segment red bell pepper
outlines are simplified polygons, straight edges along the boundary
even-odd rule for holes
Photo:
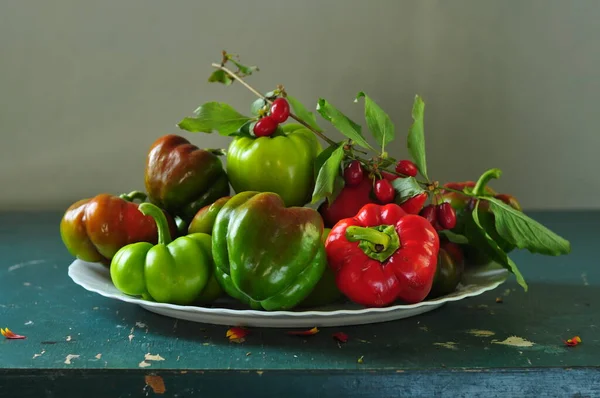
[[[383,307],[400,300],[406,303],[416,303],[425,300],[431,289],[436,270],[440,242],[436,231],[426,219],[417,215],[407,214],[398,204],[392,203],[387,205],[367,204],[353,217],[340,220],[332,229],[325,243],[329,266],[336,272],[336,283],[341,292],[354,302],[369,307]]]

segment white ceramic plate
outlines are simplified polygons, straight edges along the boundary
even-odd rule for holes
[[[410,305],[395,305],[383,308],[367,308],[347,302],[329,306],[291,311],[275,311],[271,312],[251,310],[240,307],[234,300],[223,299],[216,302],[210,307],[184,306],[152,302],[125,295],[115,288],[111,280],[109,270],[101,264],[75,260],[69,267],[68,274],[75,283],[88,290],[106,297],[138,305],[152,312],[174,318],[204,323],[233,326],[284,328],[311,327],[325,327],[367,324],[390,321],[410,317],[433,310],[448,302],[456,301],[475,296],[496,288],[506,280],[508,271],[495,264],[466,271],[462,281],[452,294]]]

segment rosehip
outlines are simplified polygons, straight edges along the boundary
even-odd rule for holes
[[[437,210],[435,205],[431,204],[426,206],[420,211],[419,215],[428,220],[433,227],[437,222]]]
[[[439,205],[437,211],[437,218],[440,225],[442,227],[445,229],[453,229],[456,225],[456,212],[449,203],[446,202]]]
[[[266,116],[257,121],[257,122],[254,126],[253,132],[256,137],[270,136],[276,131],[278,123],[270,116]]]
[[[400,160],[397,164],[395,170],[399,173],[407,176],[414,177],[417,175],[418,171],[416,166],[412,161],[408,160]]]
[[[384,179],[379,179],[381,180],[376,181],[375,185],[374,190],[375,195],[378,200],[379,201],[384,204],[390,203],[394,200],[395,194],[394,188],[388,180]]]
[[[344,179],[346,184],[350,186],[355,186],[359,184],[363,179],[364,175],[362,167],[359,161],[354,160],[345,168],[344,173]]]
[[[270,115],[276,123],[281,123],[285,122],[288,118],[290,114],[290,109],[288,101],[284,98],[277,98],[271,106],[270,111]]]

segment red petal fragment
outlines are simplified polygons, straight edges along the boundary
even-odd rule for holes
[[[3,329],[0,328],[0,333],[7,339],[23,339],[27,338],[25,336],[16,334],[11,331],[11,330],[7,328]]]
[[[313,335],[318,333],[319,331],[320,330],[316,327],[312,327],[314,328],[308,330],[302,331],[289,331],[288,334],[293,335]]]
[[[563,342],[568,346],[575,346],[582,342],[581,338],[578,336],[576,336],[572,338],[565,341]]]
[[[338,332],[333,334],[333,338],[343,343],[346,343],[348,340],[348,335],[343,332]]]
[[[227,330],[226,337],[228,337],[230,341],[238,343],[245,341],[244,337],[248,334],[249,334],[249,330],[243,328],[237,327],[233,327]]]

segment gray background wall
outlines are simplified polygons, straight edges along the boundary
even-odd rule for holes
[[[318,97],[325,97],[362,124],[362,106],[351,102],[358,91],[365,90],[389,112],[400,133],[405,133],[411,121],[410,108],[416,92],[426,99],[426,134],[430,175],[442,181],[473,179],[488,167],[500,167],[505,175],[493,187],[517,195],[527,209],[574,208],[600,208],[599,160],[600,136],[597,125],[600,103],[600,1],[414,1],[383,0],[133,1],[23,1],[3,0],[0,9],[0,209],[64,208],[75,200],[102,192],[116,193],[143,188],[143,166],[149,144],[165,133],[181,133],[198,145],[208,147],[227,146],[228,139],[214,135],[195,135],[177,130],[175,124],[205,100],[225,101],[246,112],[254,96],[243,89],[209,84],[205,81],[222,49],[241,54],[246,62],[259,64],[262,71],[249,81],[265,92],[280,83],[306,103],[314,104]],[[389,150],[398,157],[406,157],[404,135]]]

